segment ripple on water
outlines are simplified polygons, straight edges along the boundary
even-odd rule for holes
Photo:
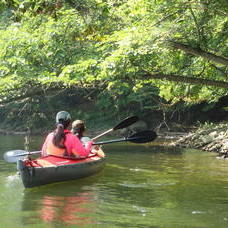
[[[125,182],[120,183],[119,185],[122,186],[130,188],[149,188],[159,186],[169,186],[177,184],[173,182],[167,183],[168,182],[164,183],[157,183],[149,182],[151,183],[147,182],[149,183],[142,182],[144,183],[134,183],[125,181]]]
[[[137,168],[132,169],[134,168],[128,169],[132,172],[136,172],[143,173],[138,175],[144,175],[145,178],[147,178],[148,182],[142,184],[140,184],[144,186],[140,186],[139,183],[139,187],[149,187],[169,186],[176,185],[178,182],[178,180],[174,178],[171,178],[167,179],[166,177],[162,177],[167,174],[162,175],[158,172],[154,170],[143,169],[139,168],[135,167]],[[133,185],[131,184],[132,187],[135,187],[133,183]],[[130,187],[129,184],[128,185],[127,183],[128,187]]]
[[[6,179],[5,184],[7,187],[14,186],[16,184],[17,185],[20,181],[20,176],[16,173],[17,174],[7,176]]]
[[[149,187],[149,184],[147,183],[133,183],[126,182],[118,184],[121,186],[132,188],[145,188]]]
[[[132,209],[136,209],[136,211],[140,212],[142,216],[146,216],[148,211],[147,210],[147,209],[140,207],[136,205],[131,206],[134,208]]]
[[[207,212],[203,211],[201,211],[195,210],[197,211],[192,211],[192,214],[205,214]]]

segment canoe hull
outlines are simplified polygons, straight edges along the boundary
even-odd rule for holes
[[[98,172],[103,168],[105,163],[105,159],[96,156],[89,158],[80,160],[75,163],[71,161],[70,164],[64,164],[64,160],[61,161],[61,165],[55,165],[47,167],[36,167],[28,166],[23,160],[19,160],[17,165],[23,184],[25,188],[30,188],[42,185],[58,182],[73,180],[80,178],[86,177],[94,174]],[[70,160],[65,160],[66,163]]]

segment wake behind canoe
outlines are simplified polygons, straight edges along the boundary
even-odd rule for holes
[[[105,162],[105,158],[102,158],[96,155],[93,155],[84,159],[79,159],[75,160],[57,157],[51,155],[33,160],[30,159],[20,160],[17,163],[17,167],[19,171],[23,184],[25,188],[31,188],[37,186],[58,182],[67,181],[89,176],[94,174],[100,171],[104,166]]]

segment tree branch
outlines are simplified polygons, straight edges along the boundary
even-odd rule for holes
[[[224,88],[227,89],[228,87],[228,82],[215,80],[203,79],[201,78],[187,77],[176,75],[168,74],[152,74],[147,72],[147,73],[143,75],[144,78],[149,79],[159,79],[177,82],[191,84],[195,84],[203,86],[211,86],[220,88]]]
[[[208,52],[205,51],[199,48],[194,48],[190,46],[180,43],[179,43],[175,41],[168,41],[171,45],[173,47],[177,49],[180,49],[186,52],[187,53],[192,54],[196,56],[200,56],[213,62],[227,66],[228,66],[228,58],[222,56],[218,56],[212,53]]]
[[[0,95],[2,98],[0,98],[0,106],[3,105],[11,103],[11,102],[20,101],[30,97],[45,96],[47,96],[54,92],[55,94],[60,91],[71,89],[77,90],[83,88],[84,90],[89,89],[87,92],[88,93],[85,97],[91,96],[90,95],[90,93],[97,90],[98,86],[98,82],[91,86],[90,84],[87,88],[85,85],[82,85],[76,84],[65,86],[64,86],[58,83],[54,83],[44,86],[43,87],[40,83],[36,83],[31,81],[30,83],[26,83],[26,85],[22,85],[20,88],[16,88],[9,93],[9,91],[4,91],[0,91]],[[8,96],[1,96],[2,94],[1,95],[2,92],[6,92]]]

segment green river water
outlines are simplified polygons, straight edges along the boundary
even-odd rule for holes
[[[5,162],[1,156],[0,161],[0,215],[1,227],[5,228],[30,227],[46,227],[50,228],[59,227],[101,227],[110,228],[119,227],[132,228],[136,227],[143,228],[147,227],[154,228],[228,228],[228,161],[215,159],[216,154],[194,150],[184,149],[159,147],[154,144],[142,145],[125,143],[119,144],[105,145],[103,148],[107,155],[106,166],[101,172],[93,176],[74,181],[48,185],[31,189],[24,189],[16,171],[16,165]],[[0,136],[0,153],[14,149],[23,149],[24,138],[20,136]],[[39,136],[32,139],[31,150],[39,150],[42,140]]]

